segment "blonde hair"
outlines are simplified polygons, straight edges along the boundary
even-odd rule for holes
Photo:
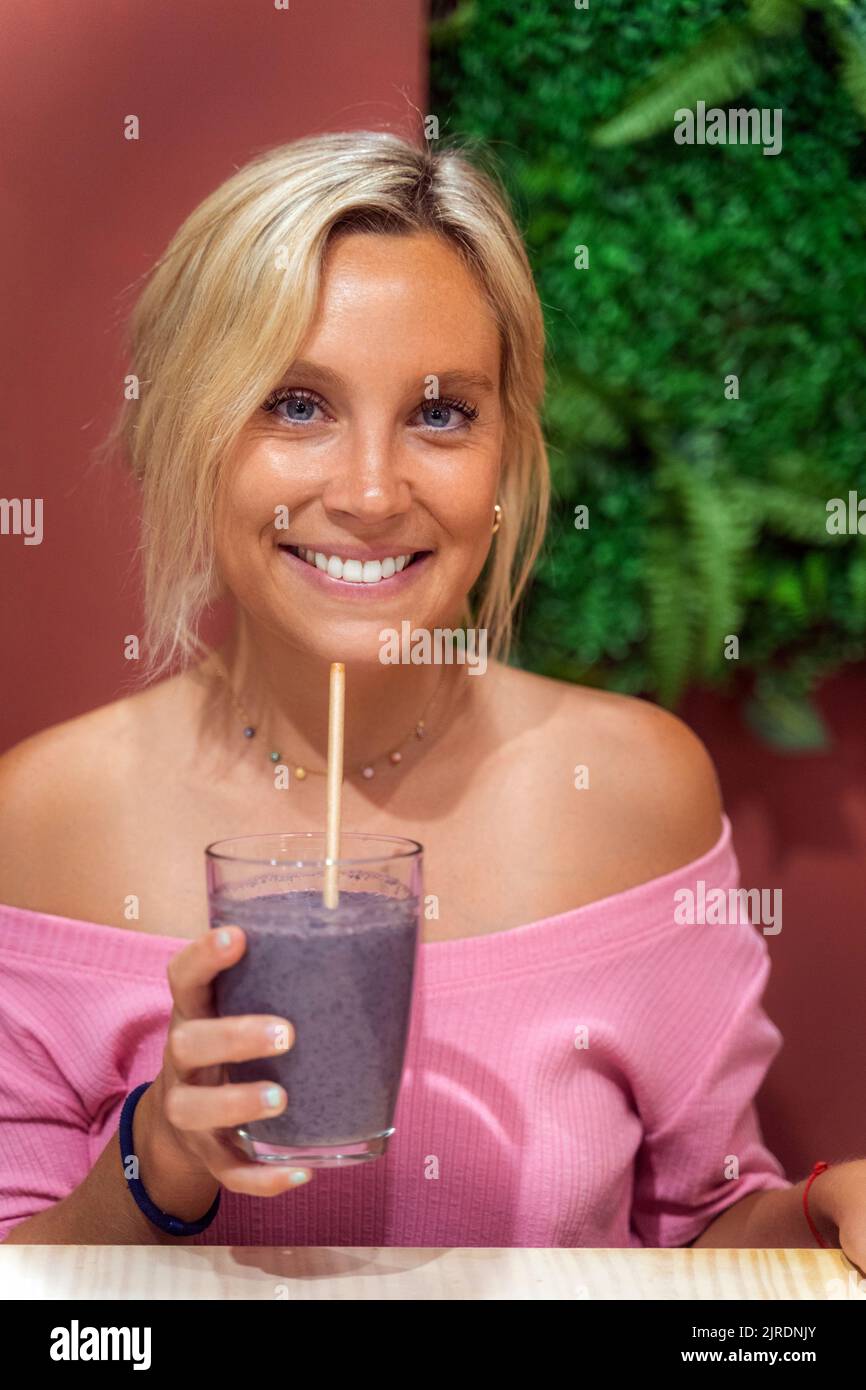
[[[331,238],[345,231],[401,233],[432,232],[448,241],[475,274],[499,325],[502,351],[501,395],[505,446],[499,493],[504,518],[476,586],[477,612],[466,599],[469,624],[487,629],[490,654],[508,658],[514,614],[545,535],[550,490],[548,460],[539,417],[544,391],[544,324],[528,260],[498,175],[471,161],[460,148],[422,149],[387,131],[351,131],[303,138],[260,154],[215,190],[186,219],[150,273],[128,323],[129,373],[140,382],[140,399],[126,402],[103,448],[108,452],[120,444],[142,491],[147,671],[150,679],[204,651],[197,632],[200,615],[220,594],[212,543],[214,505],[220,468],[247,422],[297,354],[314,318],[325,250]]]

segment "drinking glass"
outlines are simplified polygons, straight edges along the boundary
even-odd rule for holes
[[[248,1122],[228,1132],[234,1144],[253,1161],[332,1168],[382,1157],[391,1136],[409,1029],[422,899],[422,844],[400,837],[342,833],[339,860],[327,861],[324,832],[290,832],[215,841],[205,848],[210,927],[241,926],[248,946],[237,964],[215,976],[214,995],[218,1015],[274,1014],[288,1019],[295,1029],[295,1046],[282,1054],[224,1065],[229,1082],[273,1081],[284,1087],[289,1101],[281,1114]],[[324,904],[326,869],[332,862],[339,899],[335,908]]]

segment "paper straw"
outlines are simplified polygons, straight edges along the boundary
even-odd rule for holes
[[[330,667],[327,776],[326,855],[325,879],[323,897],[325,907],[336,908],[339,900],[337,862],[340,856],[341,799],[343,772],[345,686],[345,665],[335,661]]]

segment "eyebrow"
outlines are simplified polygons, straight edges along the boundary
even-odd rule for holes
[[[432,372],[424,375],[435,376],[439,384],[439,389],[457,389],[466,388],[484,391],[495,392],[496,387],[490,377],[480,372],[457,368],[438,373]],[[290,365],[283,378],[284,383],[296,374],[305,374],[317,377],[337,389],[348,390],[347,381],[338,373],[327,367],[305,359],[298,359]]]

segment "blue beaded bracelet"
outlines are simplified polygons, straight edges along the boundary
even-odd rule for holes
[[[191,1236],[199,1233],[211,1224],[219,1208],[221,1195],[220,1188],[209,1211],[201,1218],[191,1222],[186,1222],[162,1211],[151,1201],[139,1177],[127,1177],[128,1187],[136,1203],[150,1222],[162,1230],[174,1236]],[[144,1082],[129,1093],[123,1105],[119,1126],[119,1136],[122,1166],[125,1174],[129,1158],[134,1158],[133,1117],[136,1105],[141,1096],[152,1083]]]

